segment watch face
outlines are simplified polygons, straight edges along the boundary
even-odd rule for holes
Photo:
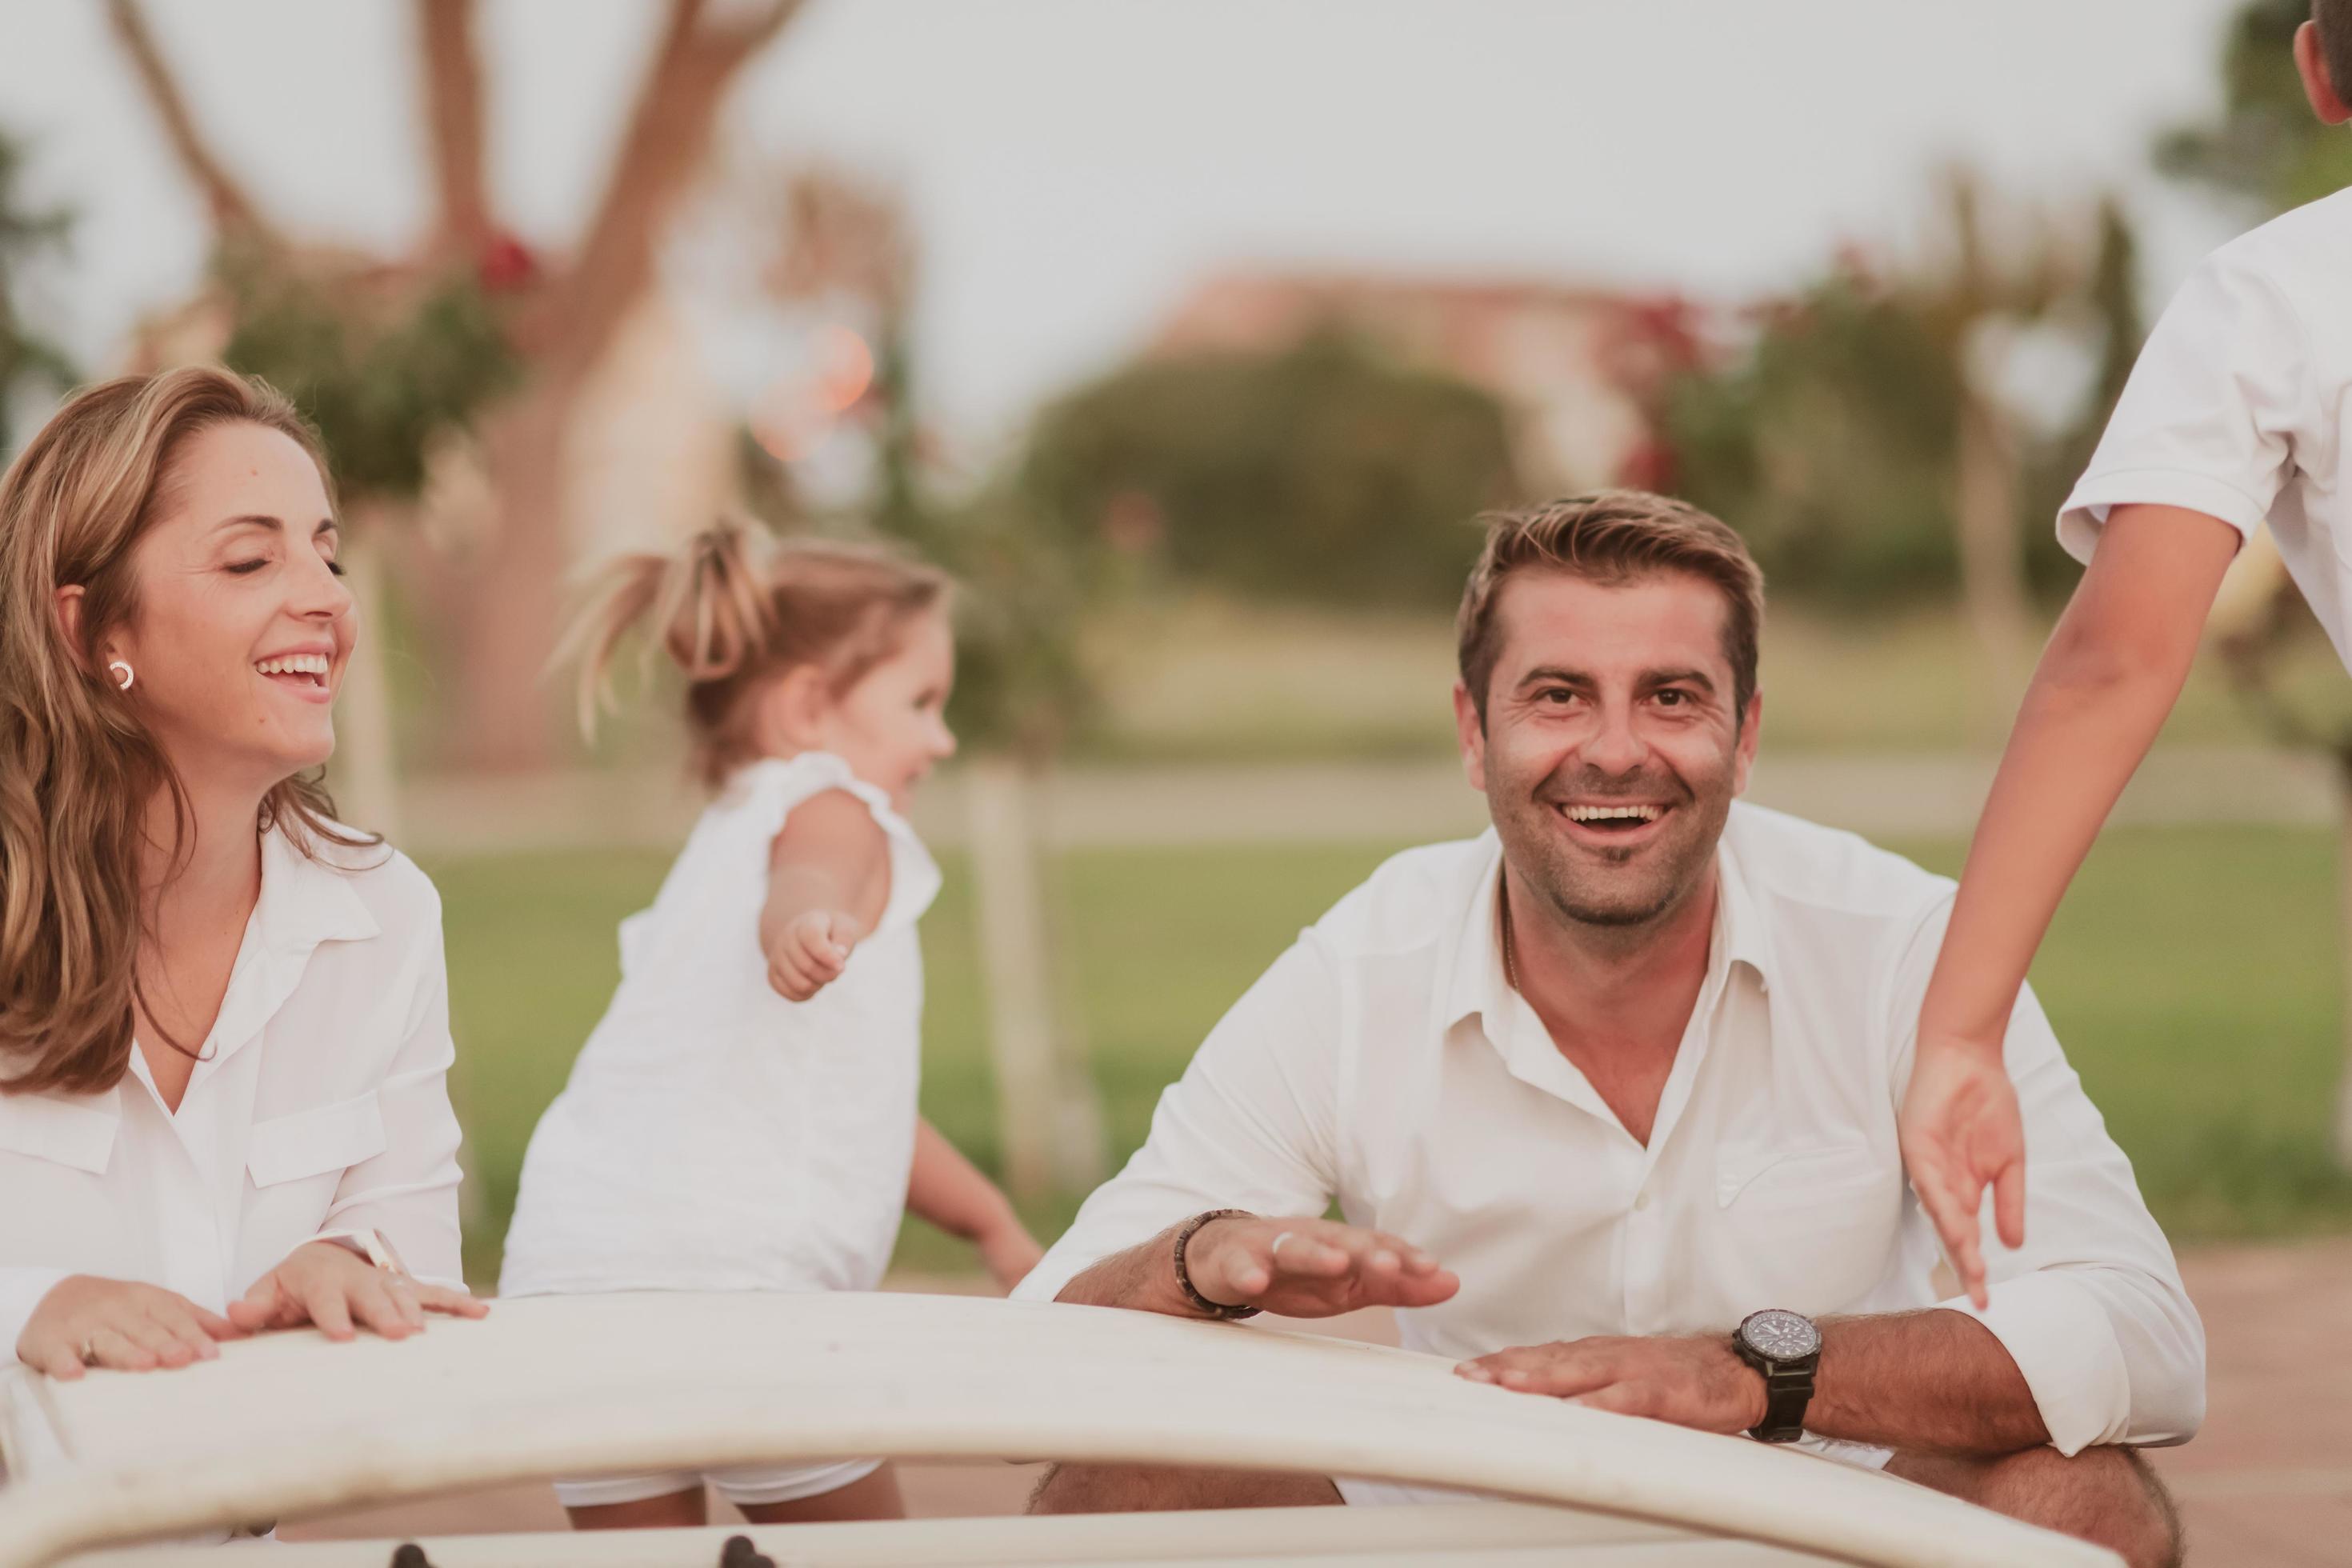
[[[1797,1361],[1814,1354],[1821,1349],[1821,1335],[1811,1320],[1790,1310],[1769,1310],[1751,1314],[1739,1327],[1740,1339],[1756,1352],[1772,1361]]]

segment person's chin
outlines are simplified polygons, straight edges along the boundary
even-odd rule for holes
[[[335,749],[335,737],[330,729],[321,736],[293,738],[289,743],[271,752],[271,763],[283,777],[289,777],[324,767],[332,758]]]

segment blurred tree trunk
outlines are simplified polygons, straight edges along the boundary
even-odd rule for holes
[[[2317,635],[2299,594],[2264,533],[2241,556],[2240,568],[2250,581],[2244,587],[2226,585],[2208,626],[2233,689],[2280,744],[2327,758],[2336,787],[2337,809],[2338,946],[2342,965],[2339,1079],[2330,1131],[2330,1151],[2338,1168],[2352,1172],[2352,725],[2307,715],[2277,689],[2274,679],[2282,658],[2298,635]]]
[[[1032,1200],[1057,1190],[1086,1192],[1103,1177],[1103,1141],[1097,1098],[1082,1062],[1074,1061],[1056,1023],[1054,948],[1042,873],[1045,847],[1037,827],[1042,776],[1035,767],[1012,756],[992,753],[964,765],[977,921],[1006,1185],[1015,1196]]]
[[[337,748],[331,769],[338,810],[344,820],[398,843],[401,828],[389,671],[390,629],[386,620],[382,531],[395,524],[387,506],[358,506],[341,558],[357,606],[359,635],[339,698]]]
[[[2338,939],[2343,950],[2345,985],[2344,993],[2343,1052],[2332,1132],[2332,1149],[2338,1167],[2352,1172],[2352,744],[2337,747],[2334,758],[2339,807],[2338,865],[2340,927]]]
[[[1964,387],[1957,438],[1956,512],[1962,601],[1966,616],[1985,661],[1982,699],[1988,732],[1997,741],[2005,734],[2024,689],[2027,673],[2024,662],[2034,632],[2017,507],[2018,468],[2015,439],[2001,411],[1981,393]]]
[[[466,675],[454,735],[460,761],[480,767],[517,769],[545,765],[553,755],[554,721],[540,679],[558,635],[570,546],[565,521],[566,443],[582,395],[629,313],[653,286],[660,236],[706,159],[727,90],[739,72],[800,9],[803,0],[772,0],[729,24],[706,20],[702,0],[674,0],[596,212],[572,264],[548,280],[517,332],[540,374],[494,422],[485,448],[498,506],[492,537],[456,609]],[[442,230],[463,235],[479,154],[467,160],[458,150],[441,158],[457,183],[445,188]],[[462,138],[469,122],[462,112],[436,110],[434,120]],[[463,71],[465,58],[445,47],[446,62],[435,60],[428,42],[428,63]],[[469,121],[478,145],[479,113]]]
[[[488,113],[471,0],[414,0],[425,131],[438,210],[416,266],[421,275],[473,265],[489,287],[518,296],[513,344],[532,371],[523,389],[488,421],[483,447],[497,503],[480,555],[464,570],[436,575],[437,603],[426,607],[457,645],[462,669],[451,733],[457,760],[484,767],[542,765],[553,756],[555,713],[540,694],[541,672],[555,640],[571,547],[564,514],[565,444],[583,393],[629,313],[653,286],[658,240],[707,157],[727,91],[742,69],[801,9],[804,0],[758,0],[714,7],[703,0],[671,0],[601,199],[574,253],[563,265],[544,269],[496,220],[485,172]],[[136,0],[107,0],[112,28],[184,173],[205,198],[222,248],[292,249],[204,137]]]
[[[1018,763],[1001,756],[978,757],[962,770],[967,789],[977,924],[1007,1187],[1016,1197],[1035,1198],[1054,1188],[1054,1112],[1058,1095],[1050,962],[1031,813],[1032,784]]]

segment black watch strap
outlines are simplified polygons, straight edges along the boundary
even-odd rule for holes
[[[1220,1208],[1201,1213],[1185,1223],[1177,1233],[1174,1242],[1172,1262],[1175,1279],[1187,1302],[1203,1316],[1221,1321],[1234,1321],[1256,1315],[1262,1309],[1253,1305],[1215,1302],[1202,1295],[1192,1283],[1188,1271],[1187,1247],[1193,1236],[1209,1222],[1223,1218],[1256,1218],[1255,1215],[1237,1208]]]
[[[1742,1354],[1764,1377],[1767,1393],[1767,1410],[1763,1422],[1748,1430],[1748,1436],[1762,1442],[1778,1444],[1797,1441],[1804,1433],[1803,1420],[1814,1389],[1817,1356],[1796,1363],[1768,1363],[1759,1357]]]
[[[1734,1352],[1765,1380],[1766,1409],[1763,1420],[1747,1433],[1759,1441],[1776,1444],[1793,1442],[1803,1436],[1805,1416],[1813,1393],[1820,1363],[1822,1340],[1817,1326],[1801,1315],[1778,1309],[1751,1313],[1732,1334]]]

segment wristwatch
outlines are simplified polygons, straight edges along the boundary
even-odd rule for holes
[[[1767,1410],[1763,1423],[1748,1430],[1748,1436],[1766,1443],[1795,1442],[1803,1434],[1803,1418],[1813,1391],[1822,1342],[1819,1328],[1809,1319],[1794,1311],[1774,1309],[1753,1312],[1739,1324],[1733,1336],[1733,1348],[1741,1360],[1763,1375],[1767,1391]]]

